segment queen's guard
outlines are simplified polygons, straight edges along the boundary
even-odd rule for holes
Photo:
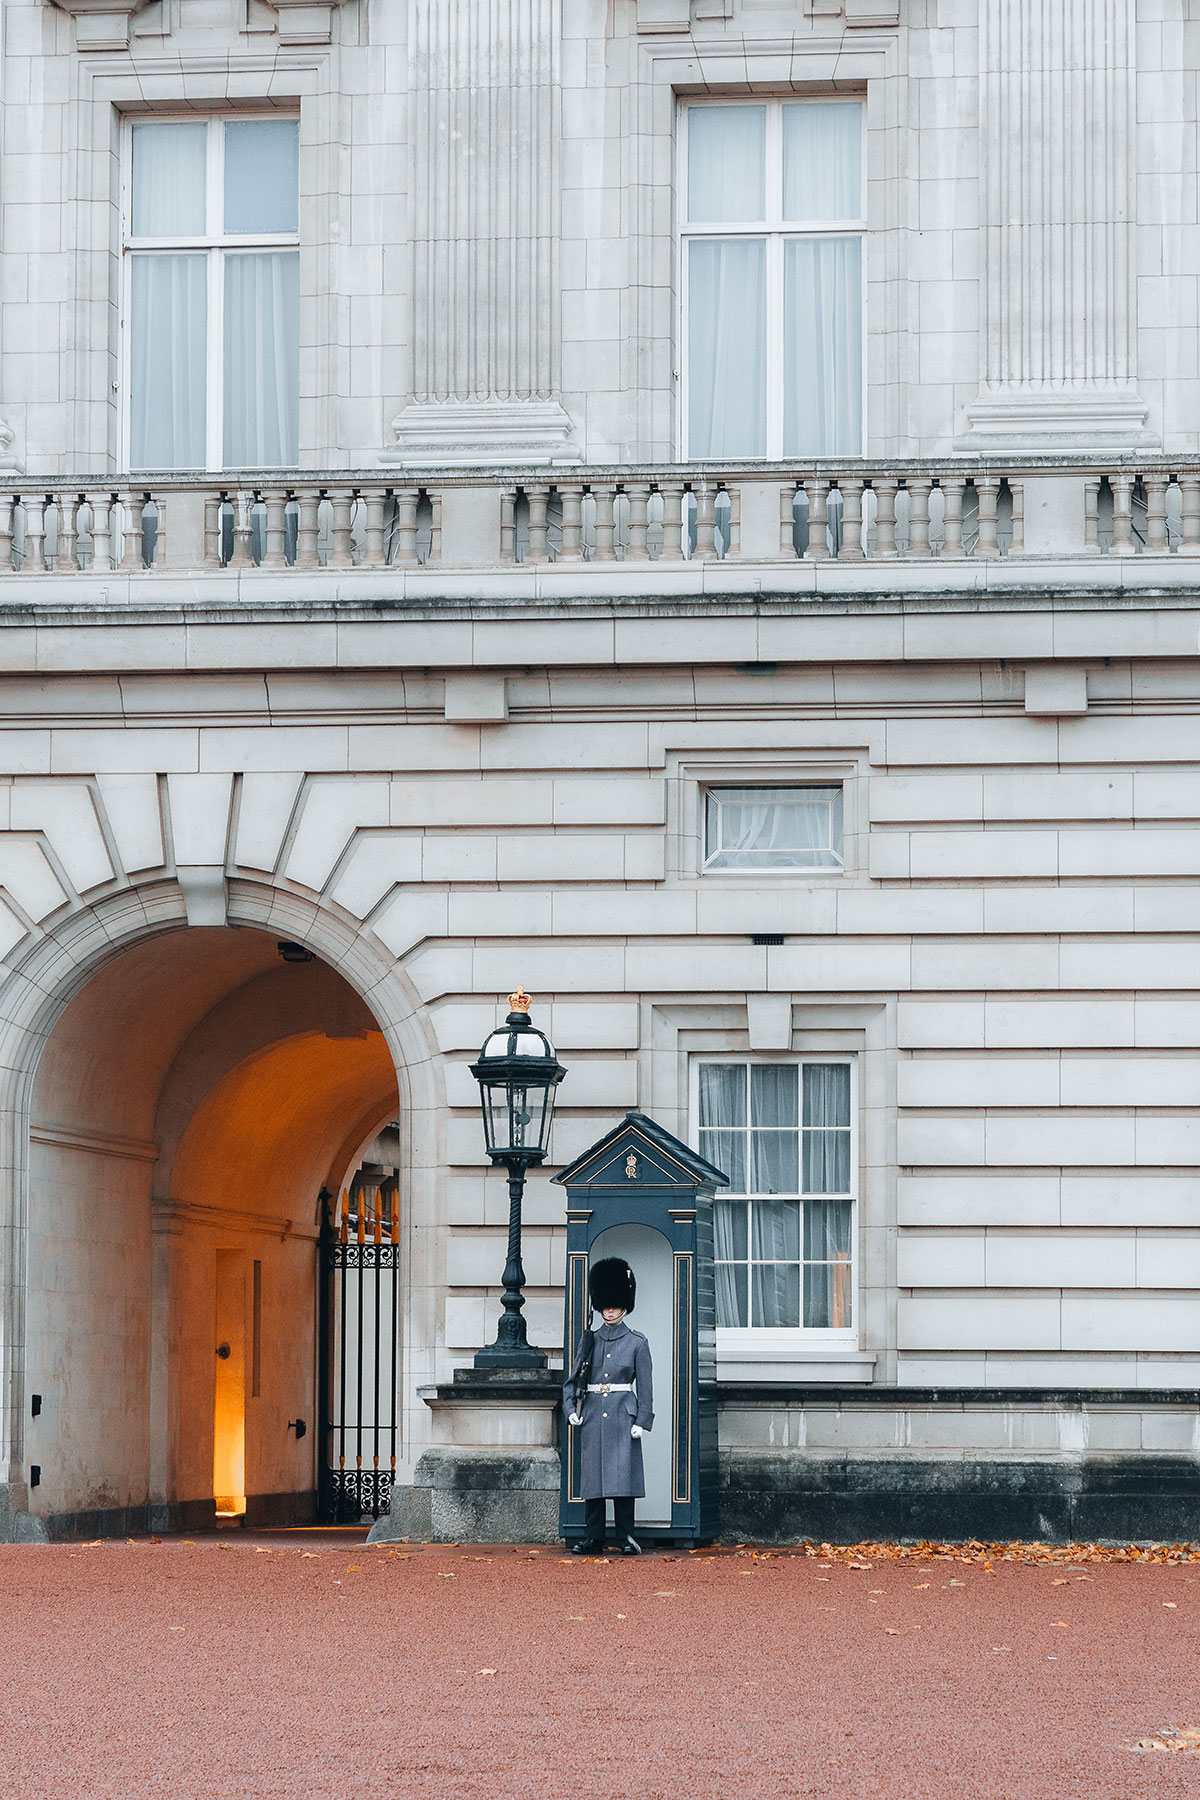
[[[591,1308],[601,1312],[603,1323],[597,1331],[584,1330],[574,1362],[564,1386],[564,1410],[581,1434],[581,1492],[586,1504],[584,1538],[573,1545],[573,1554],[601,1553],[604,1547],[607,1499],[612,1498],[615,1535],[622,1555],[641,1554],[633,1533],[635,1501],[645,1495],[641,1437],[653,1426],[653,1386],[651,1354],[646,1337],[625,1322],[635,1305],[636,1281],[632,1269],[622,1258],[602,1258],[590,1269],[588,1287]]]

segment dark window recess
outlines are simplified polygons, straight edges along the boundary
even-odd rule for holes
[[[30,1487],[35,1488],[40,1485],[41,1475],[41,1467],[37,1464],[30,1464]]]
[[[751,935],[751,944],[757,946],[780,946],[785,943],[784,934],[760,933]]]
[[[35,1418],[41,1415],[42,1408],[42,1396],[38,1393],[31,1394],[31,1416]]]

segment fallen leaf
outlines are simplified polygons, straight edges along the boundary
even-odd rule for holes
[[[1162,1728],[1157,1736],[1138,1740],[1136,1746],[1126,1746],[1126,1748],[1144,1751],[1200,1753],[1200,1730],[1192,1728],[1179,1731],[1169,1728]]]
[[[1012,1646],[1004,1645],[1000,1645],[998,1646],[991,1646],[993,1652],[1003,1652],[1012,1650]]]
[[[584,1616],[580,1615],[567,1615],[568,1621],[571,1622],[584,1622]]]
[[[870,1594],[883,1596],[884,1590],[870,1590]]]
[[[476,1671],[477,1675],[492,1676],[496,1674],[497,1670],[493,1668],[481,1668]]]
[[[439,1579],[456,1579],[455,1574],[450,1572],[438,1572],[436,1578]]]
[[[361,1572],[361,1565],[349,1565],[346,1572]]]
[[[1177,1603],[1163,1602],[1162,1605],[1167,1608],[1172,1610],[1177,1609]]]
[[[1068,1585],[1068,1580],[1065,1576],[1061,1578],[1056,1578],[1052,1581],[1052,1585],[1056,1586],[1063,1585]]]
[[[868,1571],[872,1568],[872,1564],[865,1562],[849,1562],[848,1567],[852,1570]]]
[[[623,1614],[617,1614],[616,1617],[620,1620],[624,1620],[627,1616]]]
[[[80,1548],[86,1548],[101,1547],[101,1540],[93,1540],[82,1544]]]
[[[656,1597],[677,1597],[677,1591],[673,1590],[656,1590]]]
[[[951,1587],[964,1587],[968,1584],[964,1582],[956,1579],[951,1579],[947,1585]]]
[[[186,1629],[181,1625],[171,1625],[168,1629],[174,1632],[181,1632]]]
[[[915,1585],[914,1591],[918,1591],[929,1588],[931,1584],[928,1582],[923,1582]]]
[[[1069,1628],[1067,1621],[1052,1621],[1053,1626],[1060,1628]]]
[[[306,1558],[317,1559],[321,1553],[307,1552],[301,1552],[302,1558]]]
[[[885,1628],[885,1635],[901,1635],[901,1633],[898,1629],[892,1628]]]

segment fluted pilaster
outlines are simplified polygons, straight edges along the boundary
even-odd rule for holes
[[[400,458],[479,461],[563,454],[571,425],[558,402],[559,62],[562,0],[410,0],[413,292],[413,387],[411,403],[394,423]]]
[[[1146,411],[1136,392],[1133,244],[1135,0],[980,0],[981,221],[983,230],[983,382],[970,422],[975,434],[1013,440],[1110,443],[1140,440]]]

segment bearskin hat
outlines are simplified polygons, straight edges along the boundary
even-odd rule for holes
[[[627,1313],[634,1311],[636,1292],[636,1280],[632,1269],[621,1257],[609,1257],[592,1264],[589,1274],[589,1296],[593,1310],[602,1311],[606,1308],[620,1307]]]

